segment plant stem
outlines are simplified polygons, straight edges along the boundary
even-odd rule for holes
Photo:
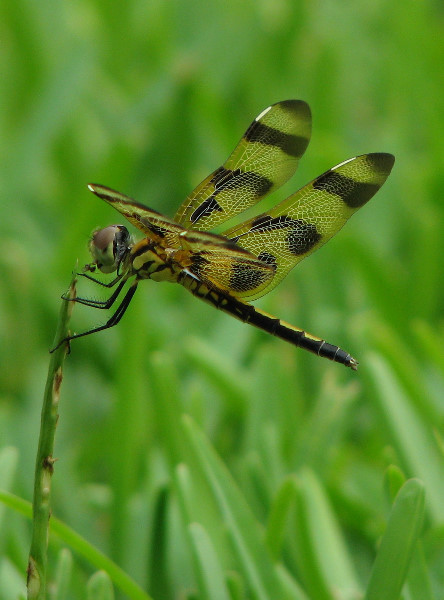
[[[32,536],[27,573],[28,600],[44,600],[46,596],[47,564],[47,550],[49,530],[51,477],[54,469],[53,447],[58,416],[58,408],[61,382],[63,377],[62,367],[68,349],[67,345],[63,344],[51,354],[42,408],[40,434],[35,469]],[[72,313],[73,303],[64,300],[61,307],[53,348],[68,335],[68,324]],[[69,288],[69,297],[74,298],[76,292],[75,288],[76,280],[74,275]]]

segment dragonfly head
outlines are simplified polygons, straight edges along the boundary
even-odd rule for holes
[[[132,243],[130,234],[126,227],[119,225],[112,225],[105,228],[94,231],[89,243],[89,248],[94,262],[90,265],[86,265],[85,270],[93,271],[97,268],[104,273],[111,273],[117,270],[119,266],[127,255],[131,247]]]

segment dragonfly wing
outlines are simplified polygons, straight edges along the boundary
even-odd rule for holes
[[[188,229],[210,229],[253,206],[267,194],[281,186],[294,174],[300,158],[305,151],[311,135],[311,114],[308,105],[300,100],[286,100],[272,105],[263,111],[251,124],[226,162],[200,183],[179,208],[174,219]]]
[[[222,236],[205,232],[195,231],[185,231],[180,235],[183,251],[179,251],[175,254],[180,263],[184,265],[189,272],[208,285],[238,297],[260,292],[265,285],[274,277],[275,271],[274,266],[266,264],[248,251]]]
[[[88,184],[88,188],[96,195],[107,202],[125,217],[132,224],[150,238],[164,247],[175,248],[180,247],[179,236],[185,229],[172,220],[158,212],[151,209],[118,192],[107,187],[97,184]]]
[[[332,168],[277,205],[273,209],[224,232],[225,236],[249,251],[262,261],[275,267],[275,274],[269,284],[243,297],[253,300],[267,293],[277,285],[297,263],[324,244],[341,229],[350,216],[368,201],[381,187],[390,173],[394,163],[394,156],[381,152],[354,157]]]

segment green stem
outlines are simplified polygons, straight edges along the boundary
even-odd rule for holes
[[[47,549],[49,528],[51,479],[54,467],[53,451],[55,434],[58,417],[58,408],[60,389],[63,376],[62,366],[68,349],[67,344],[63,344],[51,354],[41,416],[41,425],[35,470],[32,537],[28,565],[28,600],[44,600],[46,596],[47,564]],[[64,338],[68,335],[68,326],[74,302],[63,301],[61,309],[54,343],[54,347]],[[76,279],[74,275],[69,288],[69,297],[74,299]]]

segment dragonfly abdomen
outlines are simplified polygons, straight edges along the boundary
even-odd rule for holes
[[[250,310],[246,311],[246,319],[241,319],[263,330],[296,346],[309,351],[317,355],[342,364],[356,370],[358,362],[348,353],[337,346],[329,343],[324,340],[309,333],[250,305],[246,305]],[[226,308],[221,307],[224,311]],[[236,298],[234,302],[238,302]]]
[[[281,320],[275,331],[274,335],[309,351],[317,355],[342,364],[356,370],[358,363],[351,355],[337,346],[329,343],[324,340],[312,335],[305,331],[297,328]],[[263,312],[257,310],[255,312]],[[267,316],[267,313],[263,313]]]
[[[337,346],[329,343],[324,340],[291,325],[247,303],[219,290],[212,288],[186,272],[182,272],[177,281],[185,287],[195,296],[238,319],[245,323],[248,323],[266,332],[317,355],[342,364],[356,371],[358,363],[351,355]]]

